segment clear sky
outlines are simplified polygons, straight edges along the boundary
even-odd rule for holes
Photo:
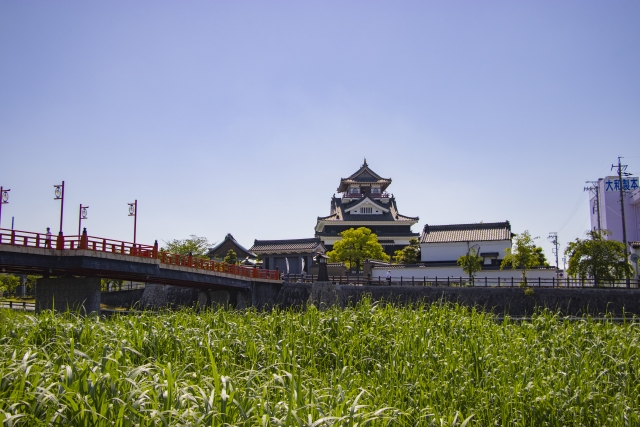
[[[2,226],[32,231],[59,227],[59,202],[53,201],[53,185],[66,180],[65,234],[76,234],[79,203],[89,205],[88,234],[131,241],[133,222],[127,215],[127,203],[139,199],[138,241],[149,243],[197,234],[217,243],[229,232],[249,248],[255,239],[312,237],[317,217],[329,214],[330,200],[340,180],[357,170],[365,158],[374,171],[394,180],[388,191],[395,194],[401,214],[421,217],[416,232],[428,224],[511,221],[514,233],[529,229],[552,259],[547,233],[558,230],[562,247],[589,229],[585,181],[605,176],[619,156],[625,156],[630,171],[640,175],[640,2],[636,1],[220,1],[0,1],[0,185],[11,188],[10,203],[2,208]]]

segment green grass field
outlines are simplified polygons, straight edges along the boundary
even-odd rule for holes
[[[528,322],[498,322],[490,315],[456,306],[424,306],[405,308],[363,302],[353,309],[260,312],[215,310],[198,313],[190,310],[105,318],[45,313],[37,316],[0,309],[0,421],[7,426],[23,425],[140,426],[156,425],[321,426],[401,425],[467,426],[635,426],[640,425],[640,325],[587,320],[569,321],[550,313],[541,313]]]

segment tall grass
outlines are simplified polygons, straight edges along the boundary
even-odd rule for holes
[[[179,425],[297,426],[468,425],[496,426],[640,425],[640,332],[637,325],[588,320],[570,321],[548,312],[535,315],[529,323],[496,322],[491,315],[457,306],[439,305],[400,308],[366,301],[348,309],[293,311],[184,311],[105,318],[45,313],[33,316],[6,310],[0,311],[0,418],[3,425],[152,426]]]

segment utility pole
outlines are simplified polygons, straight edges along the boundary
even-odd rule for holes
[[[629,254],[628,253],[628,246],[626,230],[626,226],[624,204],[624,186],[622,177],[624,172],[625,176],[631,175],[626,172],[627,166],[621,164],[621,158],[619,155],[618,160],[618,165],[612,165],[612,169],[617,168],[619,185],[620,197],[621,214],[622,218],[623,240],[625,248],[625,261],[629,262],[628,261]],[[627,287],[630,287],[629,278],[627,275]]]
[[[601,230],[601,218],[600,214],[599,191],[599,185],[598,181],[586,181],[586,183],[590,185],[586,187],[584,187],[584,191],[594,191],[595,193],[596,202],[597,218],[597,231],[600,232]]]
[[[556,268],[557,269],[559,269],[559,261],[558,256],[559,258],[558,249],[558,245],[559,245],[557,232],[550,232],[548,238],[550,242],[554,245],[553,253],[555,254]]]

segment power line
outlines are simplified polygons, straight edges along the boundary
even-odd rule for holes
[[[582,206],[583,203],[586,198],[586,193],[582,193],[579,197],[577,202],[572,209],[571,213],[567,219],[559,229],[558,227],[558,232],[562,230],[570,222],[573,217]]]

